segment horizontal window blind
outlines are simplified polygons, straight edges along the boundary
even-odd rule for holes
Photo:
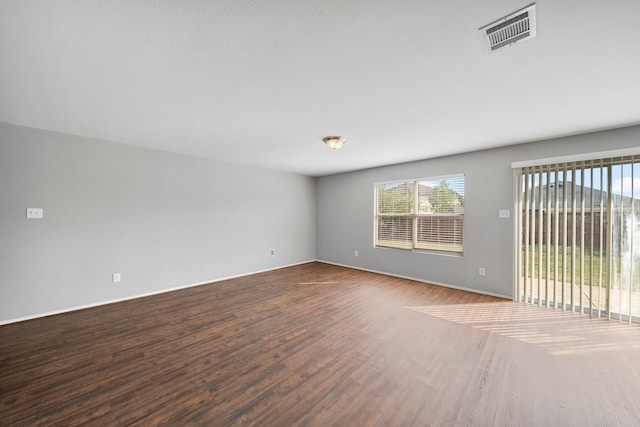
[[[462,255],[463,249],[464,196],[464,175],[378,184],[375,187],[376,204],[375,223],[375,246],[415,250],[443,252]]]

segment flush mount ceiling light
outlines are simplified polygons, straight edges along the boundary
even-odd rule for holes
[[[323,138],[324,143],[331,149],[333,150],[337,150],[341,148],[345,143],[345,138],[338,136],[330,136]]]

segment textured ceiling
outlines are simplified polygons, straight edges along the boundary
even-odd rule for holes
[[[315,176],[640,123],[640,0],[537,1],[538,37],[488,55],[477,29],[530,3],[526,1],[495,0],[475,1],[430,0],[270,1],[227,0],[205,1],[116,1],[0,0],[0,122],[75,134],[238,163]],[[323,146],[322,137],[336,134],[348,138],[343,150],[334,152]]]

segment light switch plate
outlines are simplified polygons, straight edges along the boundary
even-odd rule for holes
[[[499,210],[499,218],[504,219],[506,219],[510,218],[510,210],[506,209],[508,210]]]
[[[41,208],[27,208],[26,211],[26,218],[29,219],[42,219],[43,217],[43,209]]]

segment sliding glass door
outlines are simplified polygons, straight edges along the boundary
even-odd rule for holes
[[[517,291],[519,300],[544,306],[631,321],[640,321],[640,156],[625,157],[527,167],[520,169],[517,175],[519,193],[518,226],[520,242],[517,256],[518,260],[519,282]]]

